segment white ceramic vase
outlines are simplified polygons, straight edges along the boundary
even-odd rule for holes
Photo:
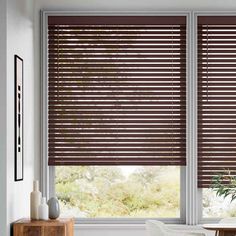
[[[48,220],[49,210],[48,211],[48,206],[46,202],[46,198],[44,197],[43,196],[42,201],[38,208],[39,218],[41,220]]]
[[[36,179],[33,183],[33,192],[31,192],[30,197],[30,218],[33,220],[38,220],[39,218],[38,209],[41,202],[42,195],[40,191],[39,190],[39,183]]]

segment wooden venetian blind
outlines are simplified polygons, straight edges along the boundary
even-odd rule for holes
[[[229,170],[234,174],[236,169],[236,17],[220,16],[215,17],[213,16],[207,17],[198,17],[198,187],[209,187],[212,182],[212,177],[219,173]]]
[[[94,17],[76,16],[59,16],[48,18],[48,134],[48,145],[49,165],[186,165],[186,144],[185,140],[186,132],[186,22],[185,17],[179,16],[158,17],[154,16],[98,16]]]

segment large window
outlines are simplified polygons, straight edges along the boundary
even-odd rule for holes
[[[229,169],[235,176],[236,164],[235,158],[236,144],[235,110],[236,70],[236,16],[218,16],[203,14],[177,14],[150,16],[80,16],[47,12],[44,15],[44,97],[44,159],[45,167],[43,175],[44,182],[49,183],[50,194],[58,197],[61,204],[63,215],[72,215],[81,219],[124,219],[128,222],[135,219],[158,218],[167,222],[195,224],[214,218],[236,215],[233,204],[229,200],[217,197],[211,189],[212,177]],[[47,184],[43,188],[47,195]]]
[[[128,16],[124,17],[104,16],[48,16],[48,155],[49,159],[48,164],[55,167],[55,192],[63,207],[63,214],[74,212],[75,217],[102,218],[118,217],[143,218],[148,217],[180,219],[183,210],[180,201],[181,190],[180,181],[180,166],[185,166],[186,162],[186,31],[186,16]]]
[[[236,50],[236,17],[228,16],[200,16],[198,19],[198,114],[199,112],[198,121],[198,176],[198,183],[199,187],[206,187],[203,190],[203,217],[209,218],[214,217],[236,216],[235,202],[231,202],[230,196],[225,199],[218,197],[211,189],[207,189],[211,184],[212,177],[217,174],[221,174],[230,169],[231,175],[235,175],[236,163],[235,155],[236,149],[236,128],[235,124],[236,118]]]

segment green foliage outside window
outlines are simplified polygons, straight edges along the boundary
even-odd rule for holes
[[[211,188],[215,191],[217,196],[221,196],[224,198],[229,197],[231,198],[231,202],[235,200],[236,198],[236,177],[233,175],[232,175],[230,171],[225,171],[225,173],[220,174],[213,177],[212,181],[212,185]]]
[[[180,167],[136,167],[138,168],[131,167],[132,171],[124,172],[124,168],[129,171],[129,167],[109,166],[61,166],[56,168],[56,194],[60,202],[62,210],[65,215],[72,215],[75,217],[87,217],[91,218],[100,217],[174,217],[180,217]]]

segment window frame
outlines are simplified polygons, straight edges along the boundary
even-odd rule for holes
[[[48,103],[47,94],[48,90],[47,85],[48,79],[47,72],[48,68],[47,63],[47,57],[48,53],[47,48],[47,20],[48,16],[62,15],[73,16],[71,15],[90,16],[96,16],[100,15],[105,16],[112,16],[116,15],[121,16],[125,16],[129,15],[134,16],[136,15],[141,16],[141,15],[148,16],[176,16],[180,15],[182,16],[186,16],[187,24],[187,33],[189,29],[190,16],[190,12],[153,12],[149,13],[143,12],[115,12],[111,13],[101,12],[88,12],[72,11],[74,12],[66,11],[41,11],[41,79],[41,89],[42,87],[41,96],[42,96],[41,103],[41,150],[42,152],[40,177],[41,187],[42,194],[48,198],[55,196],[55,167],[51,166],[48,166],[48,159],[47,154],[48,144],[47,140],[48,134],[48,126],[47,117],[48,113],[47,108],[47,101]],[[181,189],[180,194],[180,218],[151,218],[154,219],[161,220],[166,223],[177,224],[185,224],[186,220],[186,203],[188,198],[186,192],[186,173],[189,172],[186,168],[186,166],[180,166],[181,171],[180,178]],[[80,222],[85,223],[102,223],[100,224],[109,223],[128,224],[145,223],[146,218],[77,218],[75,220],[76,223]],[[187,64],[189,64],[189,56],[190,52],[189,47],[189,36],[187,36]],[[187,66],[186,74],[187,74],[186,78],[190,77],[189,76],[189,71]],[[187,154],[189,145],[187,140]],[[189,86],[188,79],[187,82],[187,86]],[[187,112],[188,110],[188,102],[187,105]]]
[[[41,87],[42,89],[41,94],[42,98],[41,111],[41,128],[41,145],[42,150],[41,171],[41,181],[42,185],[41,187],[43,195],[48,198],[55,195],[55,167],[51,166],[48,166],[47,161],[48,161],[47,152],[48,147],[47,142],[48,132],[47,134],[48,126],[47,117],[48,113],[47,108],[47,91],[48,93],[47,84],[48,80],[47,73],[47,54],[47,27],[48,23],[47,20],[48,16],[62,15],[66,15],[70,16],[74,15],[85,16],[97,16],[101,15],[106,16],[112,16],[116,15],[121,16],[126,16],[130,15],[134,16],[138,16],[142,15],[147,16],[176,16],[180,15],[182,16],[186,16],[187,26],[187,32],[189,29],[190,12],[152,12],[148,14],[145,12],[116,12],[112,13],[102,12],[85,12],[53,11],[41,11],[41,66],[42,70],[41,72],[42,82]],[[180,166],[180,218],[153,218],[156,219],[161,220],[166,223],[170,223],[183,224],[186,222],[186,181],[185,183],[186,176],[186,166]],[[91,219],[93,218],[76,218],[76,223],[141,223],[145,223],[146,218],[103,218]],[[189,54],[189,50],[188,46],[187,47],[187,64],[188,62]],[[188,68],[186,71],[186,78],[190,77]],[[187,46],[189,43],[189,38],[187,35]],[[188,152],[188,143],[187,145],[187,154]]]
[[[186,205],[184,204],[185,200],[185,193],[184,188],[185,182],[184,180],[186,179],[185,174],[185,167],[181,166],[180,167],[180,190],[181,188],[180,195],[180,217],[178,218],[144,218],[138,217],[134,218],[128,217],[127,218],[123,217],[119,217],[115,218],[116,217],[107,218],[103,217],[99,218],[75,218],[75,223],[94,224],[144,224],[147,219],[158,220],[160,220],[165,223],[172,224],[185,224],[185,207]],[[55,166],[50,166],[49,169],[49,185],[51,186],[49,189],[49,198],[55,196],[55,181],[54,183],[55,177]]]
[[[200,16],[235,16],[236,18],[236,12],[234,11],[193,11],[192,14],[193,21],[194,27],[194,34],[193,36],[195,52],[194,53],[195,57],[195,61],[193,66],[195,67],[194,72],[196,80],[196,84],[198,75],[197,70],[197,30],[198,24],[197,18]],[[198,224],[213,223],[218,223],[221,218],[204,218],[203,215],[202,193],[202,189],[198,188],[197,195],[197,205],[199,206],[198,209]],[[196,93],[197,91],[197,84],[196,86]],[[197,105],[196,108],[197,110]]]
[[[55,176],[55,167],[52,166],[48,167],[47,147],[47,130],[48,126],[47,121],[47,65],[47,16],[63,15],[72,16],[72,15],[89,16],[115,16],[113,15],[122,16],[132,15],[157,16],[186,16],[187,22],[187,40],[186,55],[187,60],[186,77],[187,91],[186,107],[187,111],[186,116],[186,149],[187,163],[185,167],[181,167],[181,172],[180,181],[181,185],[180,200],[180,218],[155,218],[153,219],[161,220],[166,223],[194,225],[201,223],[213,222],[217,222],[220,218],[202,218],[202,190],[197,188],[197,17],[204,15],[236,15],[236,13],[230,12],[197,12],[193,11],[147,12],[102,12],[60,11],[41,11],[41,81],[41,152],[40,175],[41,189],[44,196],[49,197],[54,196],[55,190],[55,184],[54,180]],[[117,223],[124,224],[144,223],[147,218],[99,218],[95,219],[89,218],[77,218],[75,222],[90,223],[110,223],[112,224]]]

